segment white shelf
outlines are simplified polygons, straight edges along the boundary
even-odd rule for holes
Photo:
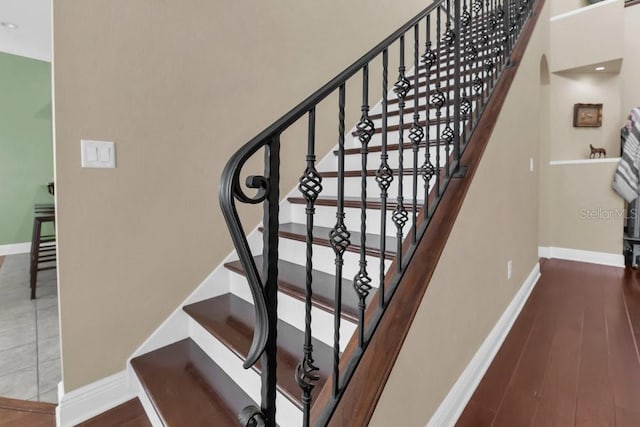
[[[560,165],[579,165],[599,163],[617,163],[622,159],[619,157],[615,157],[611,158],[601,158],[589,159],[567,160],[558,160],[550,161],[549,164],[553,166]]]

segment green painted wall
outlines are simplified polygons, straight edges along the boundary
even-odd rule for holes
[[[52,202],[54,198],[47,193],[46,185],[53,177],[52,119],[51,96],[51,68],[49,63],[4,53],[0,53],[0,245],[27,242],[31,240],[31,231],[33,216],[33,203]]]

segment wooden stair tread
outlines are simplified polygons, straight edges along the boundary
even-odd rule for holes
[[[446,108],[445,110],[440,118],[431,119],[430,118],[428,122],[429,126],[438,124],[445,125],[450,122],[452,129],[455,121],[452,114],[450,117],[446,115]],[[394,132],[400,129],[400,124],[396,124],[392,125],[387,125],[387,132]],[[402,129],[408,131],[413,125],[413,121],[403,123]],[[418,122],[418,125],[424,128],[425,125],[427,125],[427,121],[423,119]],[[382,133],[382,127],[376,127],[374,133],[377,134]],[[461,120],[466,120],[470,117],[467,115],[461,115]],[[352,135],[354,137],[358,137],[358,132],[353,130]]]
[[[306,267],[283,260],[278,260],[278,267],[279,291],[304,302],[306,293]],[[312,284],[313,296],[312,301],[313,305],[330,313],[334,313],[335,301],[335,276],[316,270],[312,270]],[[342,278],[342,304],[341,314],[343,318],[356,322],[358,313],[358,299],[353,289],[353,281]],[[245,275],[245,271],[240,261],[235,261],[225,264],[226,268],[238,274]],[[255,256],[254,260],[258,271],[262,273],[263,261],[263,256]]]
[[[285,223],[279,225],[279,236],[285,238],[299,241],[306,242],[306,225],[294,223]],[[330,247],[329,234],[332,228],[315,226],[313,228],[313,243],[318,245]],[[365,253],[371,256],[380,257],[380,235],[366,233],[366,244]],[[386,236],[386,244],[385,259],[392,259],[395,257],[397,244],[397,238]],[[350,231],[350,244],[346,250],[352,252],[360,253],[360,232]],[[262,226],[258,230],[263,231]]]
[[[132,359],[131,363],[164,424],[168,426],[187,427],[211,426],[214,419],[217,426],[238,426],[237,415],[244,407],[255,404],[233,380],[217,365],[189,338]]]
[[[344,178],[357,178],[361,177],[361,170],[348,170],[344,172]],[[324,178],[334,178],[338,177],[338,171],[325,171],[323,172],[319,172],[319,175]],[[403,172],[403,176],[411,176],[413,173],[413,169],[404,167]],[[368,169],[370,170],[366,170],[366,177],[376,177],[376,170]],[[398,176],[399,173],[398,169],[392,169],[393,176]],[[417,176],[420,178],[421,176],[418,170]],[[419,160],[423,159],[424,155],[422,154]],[[379,190],[377,186],[374,188]],[[451,144],[451,151],[453,146]]]
[[[223,295],[195,303],[184,307],[184,311],[243,360],[245,360],[251,344],[255,327],[255,317],[253,305],[232,294],[228,293]],[[279,321],[277,328],[278,341],[277,364],[278,389],[295,404],[301,408],[301,396],[302,392],[295,380],[295,374],[296,368],[302,357],[302,350],[304,342],[304,333],[285,322]],[[332,348],[318,340],[313,339],[314,359],[319,369],[319,380],[314,388],[313,394],[314,398],[320,391],[332,369],[332,361],[333,353]],[[254,367],[259,373],[260,369],[260,361]]]
[[[380,145],[368,145],[368,154],[374,153],[381,152],[383,147]],[[360,148],[351,148],[343,150],[345,155],[360,155]],[[397,151],[399,148],[399,144],[387,144],[387,151]],[[406,142],[402,145],[404,150],[412,150],[414,144],[410,142]],[[438,147],[438,141],[436,140],[429,140],[429,147]],[[425,147],[424,141],[418,144],[420,149]],[[336,157],[339,153],[339,150],[334,150],[333,152]],[[444,146],[442,139],[440,142],[440,146]]]
[[[124,427],[150,427],[152,426],[138,398],[134,398],[92,418],[77,425],[77,427],[109,427],[113,426]]]
[[[337,207],[337,197],[319,197],[314,205],[318,206]],[[360,209],[362,206],[361,198],[351,197],[344,197],[344,208],[356,208]],[[366,201],[367,208],[378,210],[383,206],[380,198],[368,198]],[[294,196],[287,199],[291,204],[301,204],[306,205],[306,200],[300,196]],[[389,197],[386,203],[388,213],[398,205],[395,197]],[[418,200],[418,208],[421,209],[423,202],[422,200]],[[413,203],[409,203],[405,206],[411,206]]]

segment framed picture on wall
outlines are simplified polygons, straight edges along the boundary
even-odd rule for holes
[[[603,104],[574,104],[573,127],[601,127],[602,123],[602,112]]]

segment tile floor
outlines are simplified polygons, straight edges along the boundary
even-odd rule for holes
[[[32,302],[29,298],[29,254],[6,256],[0,268],[0,396],[13,398],[57,403],[57,384],[61,379],[56,270],[39,272],[37,294],[37,299]]]

